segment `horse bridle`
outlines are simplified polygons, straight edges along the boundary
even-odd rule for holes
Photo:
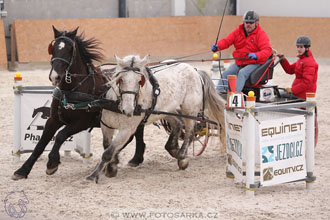
[[[130,66],[124,67],[122,71],[118,72],[113,78],[114,79],[116,79],[120,74],[125,72],[132,71],[137,74],[141,75],[141,78],[140,85],[143,86],[145,82],[145,78],[143,74],[140,69],[140,68],[132,66],[134,65],[135,56],[134,58],[133,56]],[[132,91],[126,91],[121,89],[120,84],[120,82],[115,82],[118,84],[119,84],[118,88],[119,90],[119,95],[118,99],[121,100],[122,100],[122,95],[125,94],[133,94],[135,99],[135,105],[137,104],[137,100],[138,92]]]
[[[154,76],[150,68],[146,67],[145,68],[145,69],[148,74],[148,79],[152,86],[152,99],[151,108],[147,109],[146,113],[141,121],[142,124],[145,124],[150,116],[154,110],[157,102],[157,99],[160,94],[160,90],[159,85],[157,80]],[[137,92],[131,91],[122,91],[119,86],[118,86],[120,93],[120,95],[118,99],[121,100],[121,96],[126,93],[135,95],[135,108],[134,112],[138,112],[137,116],[138,115],[142,112],[141,106],[138,106],[137,101]],[[139,68],[133,67],[132,65],[129,67],[125,67],[123,71],[118,72],[114,77],[118,77],[120,73],[130,71],[132,71],[136,73],[141,75],[143,78],[141,81],[145,80],[144,78],[144,76],[141,72]],[[141,82],[140,82],[141,88],[145,82],[145,81],[141,84]]]
[[[55,41],[55,42],[60,39],[64,39],[68,41],[72,44],[73,50],[72,55],[69,61],[63,58],[59,57],[54,57],[52,56],[51,60],[51,64],[52,68],[50,72],[49,77],[49,79],[53,70],[53,63],[57,60],[63,61],[64,62],[68,65],[65,71],[65,82],[69,84],[72,82],[71,75],[70,71],[69,73],[70,66],[71,67],[73,62],[76,55],[76,46],[75,41],[70,38],[66,36],[65,37],[65,32],[64,35],[56,38]]]
[[[140,68],[134,67],[132,65],[129,67],[125,67],[122,69],[124,70],[119,72],[114,76],[117,77],[122,73],[130,71],[132,71],[142,76],[140,77],[144,79],[143,80],[145,80],[144,77],[145,76],[141,73]],[[118,99],[121,100],[122,100],[122,95],[125,94],[132,94],[134,95],[135,103],[136,106],[137,102],[138,92],[132,91],[122,90],[120,86],[120,82],[117,82],[119,91],[119,95]],[[141,87],[142,86],[140,82]],[[144,82],[143,83],[144,85]]]

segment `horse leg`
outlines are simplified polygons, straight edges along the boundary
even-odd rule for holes
[[[105,174],[105,176],[110,177],[108,178],[114,177],[116,176],[118,171],[118,167],[117,165],[119,162],[119,152],[124,148],[122,148],[116,153],[112,153],[114,154],[113,159],[111,162],[106,165]]]
[[[184,118],[185,126],[185,136],[184,141],[178,153],[178,164],[179,168],[183,170],[187,168],[189,164],[189,159],[188,161],[187,154],[188,148],[190,145],[193,139],[194,135],[194,126],[195,122],[191,120],[185,119]]]
[[[91,175],[90,175],[85,179],[89,180],[94,181],[98,184],[100,170],[101,172],[108,163],[110,166],[106,171],[106,175],[109,177],[113,177],[117,175],[117,164],[119,163],[118,156],[119,152],[124,148],[122,146],[128,141],[134,131],[135,130],[127,129],[123,129],[125,130],[120,130],[116,137],[109,147],[103,152],[101,161],[98,164],[94,170]]]
[[[115,130],[113,129],[109,129],[108,127],[102,126],[103,142],[104,151],[105,150],[110,146],[112,142],[113,136]],[[101,170],[106,172],[106,176],[111,177],[111,173],[113,173],[115,172],[109,163],[108,165],[106,165],[105,169]],[[134,136],[132,135],[128,141],[124,146],[123,148],[125,148],[132,140]],[[117,160],[119,163],[118,157]]]
[[[146,146],[143,139],[144,131],[144,125],[139,125],[134,135],[132,135],[122,148],[125,148],[133,139],[135,135],[136,141],[136,149],[135,153],[133,157],[128,163],[129,166],[135,167],[142,163],[144,159],[143,156],[145,150],[145,146]],[[103,140],[103,144],[104,150],[110,146],[111,144],[114,131],[114,129],[110,129],[106,127],[102,126]],[[112,169],[108,166],[107,170],[108,169]]]
[[[15,171],[12,177],[13,180],[18,180],[20,179],[27,178],[32,169],[33,166],[37,160],[43,152],[47,145],[53,137],[56,132],[62,125],[62,123],[61,123],[54,118],[50,118],[46,121],[45,126],[45,128],[40,139],[29,158],[25,161],[25,162],[19,169]]]
[[[131,135],[128,141],[123,145],[122,147],[118,147],[114,149],[113,156],[110,162],[111,163],[108,163],[105,175],[110,178],[113,177],[115,177],[117,174],[117,166],[119,162],[119,153],[129,144],[132,139],[134,135]],[[142,139],[143,137],[143,132],[144,126],[140,127],[140,129],[142,129]],[[114,146],[119,146],[123,144],[119,143],[120,144]],[[122,142],[122,140],[119,141]],[[143,151],[144,153],[144,148]],[[143,157],[143,152],[142,155]],[[141,130],[139,131],[141,132]]]
[[[172,129],[169,137],[165,145],[165,148],[172,157],[177,158],[179,149],[179,143],[178,145],[179,138],[181,134],[182,128],[182,122],[176,117],[172,117],[170,116],[165,118],[169,123]]]
[[[134,167],[139,166],[144,160],[144,154],[146,145],[145,145],[143,137],[144,135],[144,124],[143,126],[142,124],[138,126],[136,131],[134,135],[136,140],[136,148],[135,153],[133,157],[128,163],[129,166]],[[125,148],[130,141],[129,141],[124,145]],[[130,140],[133,138],[131,136],[131,138]]]
[[[61,131],[59,131],[55,138],[55,142],[53,146],[51,151],[48,156],[49,159],[47,163],[47,167],[46,174],[50,175],[54,174],[57,170],[60,163],[60,154],[59,152],[60,148],[67,138],[83,130],[87,129],[89,124],[83,124],[81,122],[77,123],[76,123],[65,126]]]
[[[112,129],[102,126],[101,127],[103,138],[103,147],[105,151],[109,146],[110,146],[112,142],[113,136],[115,129]]]

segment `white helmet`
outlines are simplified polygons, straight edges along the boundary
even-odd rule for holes
[[[257,21],[259,21],[259,16],[255,11],[251,10],[247,11],[246,11],[243,17],[243,22],[253,22],[253,23]]]

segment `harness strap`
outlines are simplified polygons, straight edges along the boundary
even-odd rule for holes
[[[95,70],[91,64],[87,64],[88,69],[89,73],[89,74],[93,76],[93,81],[94,85],[93,83],[94,87],[93,85],[93,92],[92,93],[94,96],[95,92],[95,87],[96,83],[95,76]]]
[[[53,97],[61,101],[61,105],[66,109],[73,109],[71,110],[80,109],[91,109],[91,106],[95,108],[96,107],[100,107],[100,105],[99,104],[95,104],[95,99],[96,101],[99,97],[95,96],[96,85],[95,72],[95,71],[92,65],[88,64],[87,63],[89,74],[72,89],[69,91],[61,91],[57,86],[53,93]],[[93,89],[92,94],[87,93],[75,92],[78,88],[86,82],[91,75],[93,78]],[[102,93],[100,97],[108,91],[107,87],[103,93]]]
[[[180,114],[169,112],[160,111],[147,109],[141,109],[142,112],[146,112],[146,114],[154,114],[161,115],[161,114],[174,116],[179,117],[191,119],[204,122],[204,121],[211,124],[218,125],[218,123],[214,121],[207,119],[204,117],[203,118],[194,116]]]
[[[59,57],[55,57],[51,59],[51,64],[56,60],[60,60],[66,63],[66,64],[70,64],[70,62],[63,58]]]
[[[95,84],[96,86],[95,77],[95,72],[89,64],[87,64],[89,74],[81,81],[70,91],[73,92],[78,89],[81,85],[87,81],[90,76],[93,76],[93,93],[92,93],[94,96],[95,92]]]
[[[204,82],[201,76],[200,78],[202,87],[202,92],[203,92],[202,96],[203,94],[202,98],[203,96],[202,104],[202,108],[201,117],[204,118],[205,103],[205,92],[204,87],[205,89],[204,84]]]
[[[100,122],[106,127],[110,129],[114,129],[114,128],[108,125],[101,119],[100,118]]]
[[[149,108],[140,124],[145,124],[152,113],[153,112],[157,102],[157,99],[160,93],[159,85],[157,80],[150,69],[151,68],[145,67],[147,72],[149,76],[149,80],[153,88],[152,93],[153,96],[152,103],[151,107]]]

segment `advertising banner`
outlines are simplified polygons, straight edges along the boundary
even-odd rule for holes
[[[242,169],[243,161],[243,154],[242,139],[243,135],[242,133],[243,123],[239,117],[234,112],[229,110],[224,110],[226,111],[225,115],[226,115],[226,134],[227,156],[227,167],[230,172],[232,172],[235,177],[235,181],[242,182],[243,178],[243,167]]]
[[[52,100],[52,95],[45,93],[46,94],[22,93],[21,104],[21,151],[29,150],[33,150],[40,139],[46,122],[50,115],[50,107]],[[61,147],[61,150],[74,150],[75,143],[74,136],[71,136],[65,141]],[[56,140],[54,136],[48,145],[47,144],[46,150],[50,150]]]
[[[305,142],[305,118],[302,114],[301,116],[286,117],[273,120],[261,121],[259,128],[260,152],[260,182],[262,186],[267,186],[298,180],[304,179],[306,176]]]

